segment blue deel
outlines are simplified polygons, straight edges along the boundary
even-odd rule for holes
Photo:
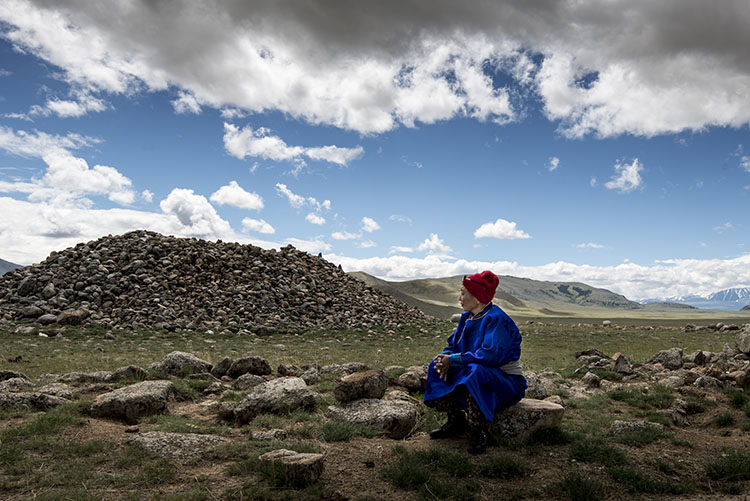
[[[435,369],[433,360],[429,366],[424,401],[427,406],[434,406],[433,400],[449,394],[462,384],[468,390],[482,411],[487,421],[493,421],[496,411],[509,407],[522,399],[528,386],[523,376],[507,374],[499,367],[520,358],[522,337],[514,321],[498,305],[490,304],[472,320],[471,312],[463,312],[456,329],[448,338],[448,345],[443,352],[451,355],[447,381],[442,380]]]

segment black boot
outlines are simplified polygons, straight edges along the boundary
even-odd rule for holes
[[[456,412],[454,413],[449,413],[446,423],[440,428],[430,431],[429,435],[431,439],[439,439],[455,437],[464,433],[468,426],[467,420],[462,412]]]
[[[479,425],[472,426],[470,430],[470,436],[469,445],[467,451],[471,454],[482,454],[486,451],[488,440],[488,429],[487,424],[483,423]]]

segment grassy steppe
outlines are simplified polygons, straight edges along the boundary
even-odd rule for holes
[[[201,412],[206,381],[173,379],[178,389],[178,400],[171,406],[170,415],[145,418],[137,425],[138,431],[212,433],[231,441],[201,458],[181,461],[158,457],[127,444],[128,427],[122,423],[90,418],[85,412],[95,395],[111,388],[105,385],[78,385],[74,402],[46,413],[0,410],[0,499],[230,500],[315,499],[394,500],[431,499],[460,500],[510,500],[711,499],[750,492],[750,417],[750,394],[737,389],[707,394],[691,390],[681,395],[658,385],[602,392],[588,398],[569,398],[562,383],[560,393],[567,403],[562,428],[537,435],[525,444],[510,444],[497,439],[483,457],[471,457],[465,451],[465,440],[430,441],[424,432],[440,424],[443,417],[425,407],[421,429],[406,441],[394,441],[326,419],[325,408],[335,403],[331,393],[336,377],[328,374],[312,387],[320,396],[314,412],[292,411],[278,415],[262,415],[241,428],[217,421],[214,414]],[[133,364],[146,367],[173,350],[190,352],[215,364],[226,356],[257,355],[268,359],[272,366],[363,362],[374,368],[423,364],[440,351],[454,324],[443,322],[393,330],[289,332],[260,337],[218,332],[114,331],[114,339],[105,339],[102,329],[60,328],[55,337],[24,336],[0,329],[0,368],[19,371],[34,379],[43,373],[90,372]],[[613,319],[613,326],[603,327],[600,319],[519,320],[524,337],[523,363],[526,370],[554,369],[568,381],[576,381],[574,352],[594,347],[606,353],[620,352],[639,363],[663,348],[680,347],[687,353],[700,349],[718,352],[736,333],[714,331],[682,332],[683,319],[659,323]],[[256,469],[258,454],[278,448],[325,453],[326,470],[318,483],[303,489],[292,488],[280,478],[263,474]],[[662,430],[640,431],[612,438],[606,431],[614,420],[645,420],[668,425]],[[682,397],[688,401],[690,425],[672,426],[660,412]],[[250,438],[252,430],[286,429],[288,438],[264,443]],[[240,399],[244,393],[229,391],[222,399]]]

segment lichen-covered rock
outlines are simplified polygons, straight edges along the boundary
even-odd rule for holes
[[[644,431],[657,430],[661,431],[664,430],[664,425],[643,420],[635,421],[630,421],[616,420],[609,426],[609,433],[615,436],[633,432],[640,432]]]
[[[162,361],[155,363],[148,367],[149,372],[154,371],[169,375],[181,377],[196,373],[203,373],[210,372],[213,365],[206,361],[200,359],[193,354],[175,351],[166,355]]]
[[[258,461],[258,469],[271,476],[278,482],[299,488],[312,484],[318,480],[324,469],[324,455],[317,453],[299,453],[295,451],[284,449],[278,449],[259,456]]]
[[[504,438],[516,441],[524,441],[536,430],[558,427],[562,421],[565,407],[547,401],[525,398],[513,406],[502,411],[496,415],[491,427],[492,432]]]
[[[212,375],[217,378],[221,378],[222,376],[226,375],[234,360],[228,357],[224,357],[219,363],[215,365],[211,372]]]
[[[129,438],[128,443],[134,444],[159,456],[177,459],[183,459],[201,457],[215,448],[219,445],[229,442],[229,439],[217,435],[186,433],[157,432],[142,433]]]
[[[112,372],[107,382],[115,382],[131,380],[145,380],[148,376],[148,372],[143,368],[133,365],[121,367]]]
[[[89,312],[86,310],[78,308],[80,309],[68,310],[64,311],[59,314],[56,318],[56,322],[61,325],[79,325],[89,316]]]
[[[722,382],[718,379],[714,377],[710,376],[701,376],[694,381],[694,386],[704,389],[719,389],[723,388]]]
[[[0,393],[0,408],[27,409],[32,410],[45,411],[63,404],[69,402],[69,400],[45,393],[37,392],[8,392],[6,393]]]
[[[292,377],[284,377],[265,382],[257,386],[235,407],[234,412],[235,419],[242,423],[248,422],[260,413],[272,413],[299,408],[312,411],[315,407],[315,394],[307,386],[302,378]]]
[[[91,415],[95,417],[105,417],[123,420],[129,424],[135,424],[139,418],[151,415],[165,413],[168,409],[168,404],[174,395],[175,388],[172,382],[161,380],[155,381],[146,381],[118,389],[98,396],[95,400],[90,410]]]
[[[669,349],[660,351],[648,360],[649,363],[661,363],[666,369],[675,370],[681,368],[683,364],[683,352],[681,348],[671,348]]]
[[[595,374],[591,372],[587,372],[582,379],[583,384],[590,388],[599,388],[601,379]]]
[[[286,430],[282,429],[271,429],[265,430],[253,431],[252,435],[252,439],[258,441],[282,440],[286,439],[288,434]]]
[[[411,402],[395,398],[393,399],[366,399],[356,400],[340,406],[329,406],[326,414],[330,419],[363,426],[394,439],[402,439],[412,433],[418,425],[419,411],[418,406]]]
[[[299,376],[304,380],[307,385],[311,385],[317,383],[320,379],[320,367],[316,364],[307,369],[304,373]]]
[[[416,392],[419,391],[424,391],[426,386],[427,372],[426,368],[422,366],[413,366],[407,368],[405,372],[400,375],[397,380],[398,385],[402,386],[410,391]]]
[[[74,397],[71,389],[68,385],[61,383],[50,383],[35,390],[39,393],[50,395],[63,399],[70,400]]]
[[[80,373],[76,372],[64,374],[56,378],[56,382],[67,383],[102,383],[107,382],[112,378],[112,373],[108,371],[98,371],[90,373]]]
[[[363,363],[359,362],[350,362],[342,364],[332,364],[324,366],[320,369],[320,373],[332,373],[341,376],[352,374],[356,372],[363,372],[371,369],[370,367]]]
[[[17,377],[0,381],[0,392],[18,392],[26,390],[32,387],[32,383],[28,379]]]
[[[261,376],[256,375],[247,373],[241,376],[234,381],[233,386],[234,390],[243,391],[255,387],[265,382],[265,379]]]
[[[623,374],[632,374],[633,372],[632,365],[628,358],[624,355],[619,352],[612,356],[612,363],[611,370],[618,373]]]
[[[293,364],[281,364],[278,366],[277,373],[281,376],[299,376],[304,372],[301,368]]]
[[[738,333],[735,337],[735,346],[738,351],[746,354],[750,354],[750,329],[744,329]]]
[[[525,371],[524,376],[527,382],[526,398],[537,399],[542,400],[549,395],[547,388],[541,379],[534,371]]]
[[[369,370],[369,371],[354,373],[340,378],[336,383],[334,387],[334,397],[340,402],[345,403],[354,400],[366,398],[382,398],[388,386],[388,380],[384,370]]]
[[[272,369],[270,364],[267,359],[255,356],[247,356],[234,360],[226,374],[230,377],[237,378],[242,375],[246,374],[263,375],[267,375],[272,373]]]
[[[2,381],[13,378],[20,378],[24,379],[29,380],[29,378],[23,374],[19,372],[10,370],[0,370],[0,381]]]

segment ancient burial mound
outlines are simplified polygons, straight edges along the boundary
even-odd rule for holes
[[[90,323],[110,328],[137,328],[158,327],[172,329],[222,326],[234,331],[245,329],[260,335],[274,330],[323,327],[346,328],[394,327],[401,323],[421,322],[429,318],[416,309],[349,276],[340,268],[318,256],[311,255],[289,246],[277,250],[266,250],[250,245],[171,237],[145,231],[135,231],[119,236],[108,236],[52,254],[41,263],[11,271],[0,278],[0,318],[7,320],[32,319],[41,325]]]

